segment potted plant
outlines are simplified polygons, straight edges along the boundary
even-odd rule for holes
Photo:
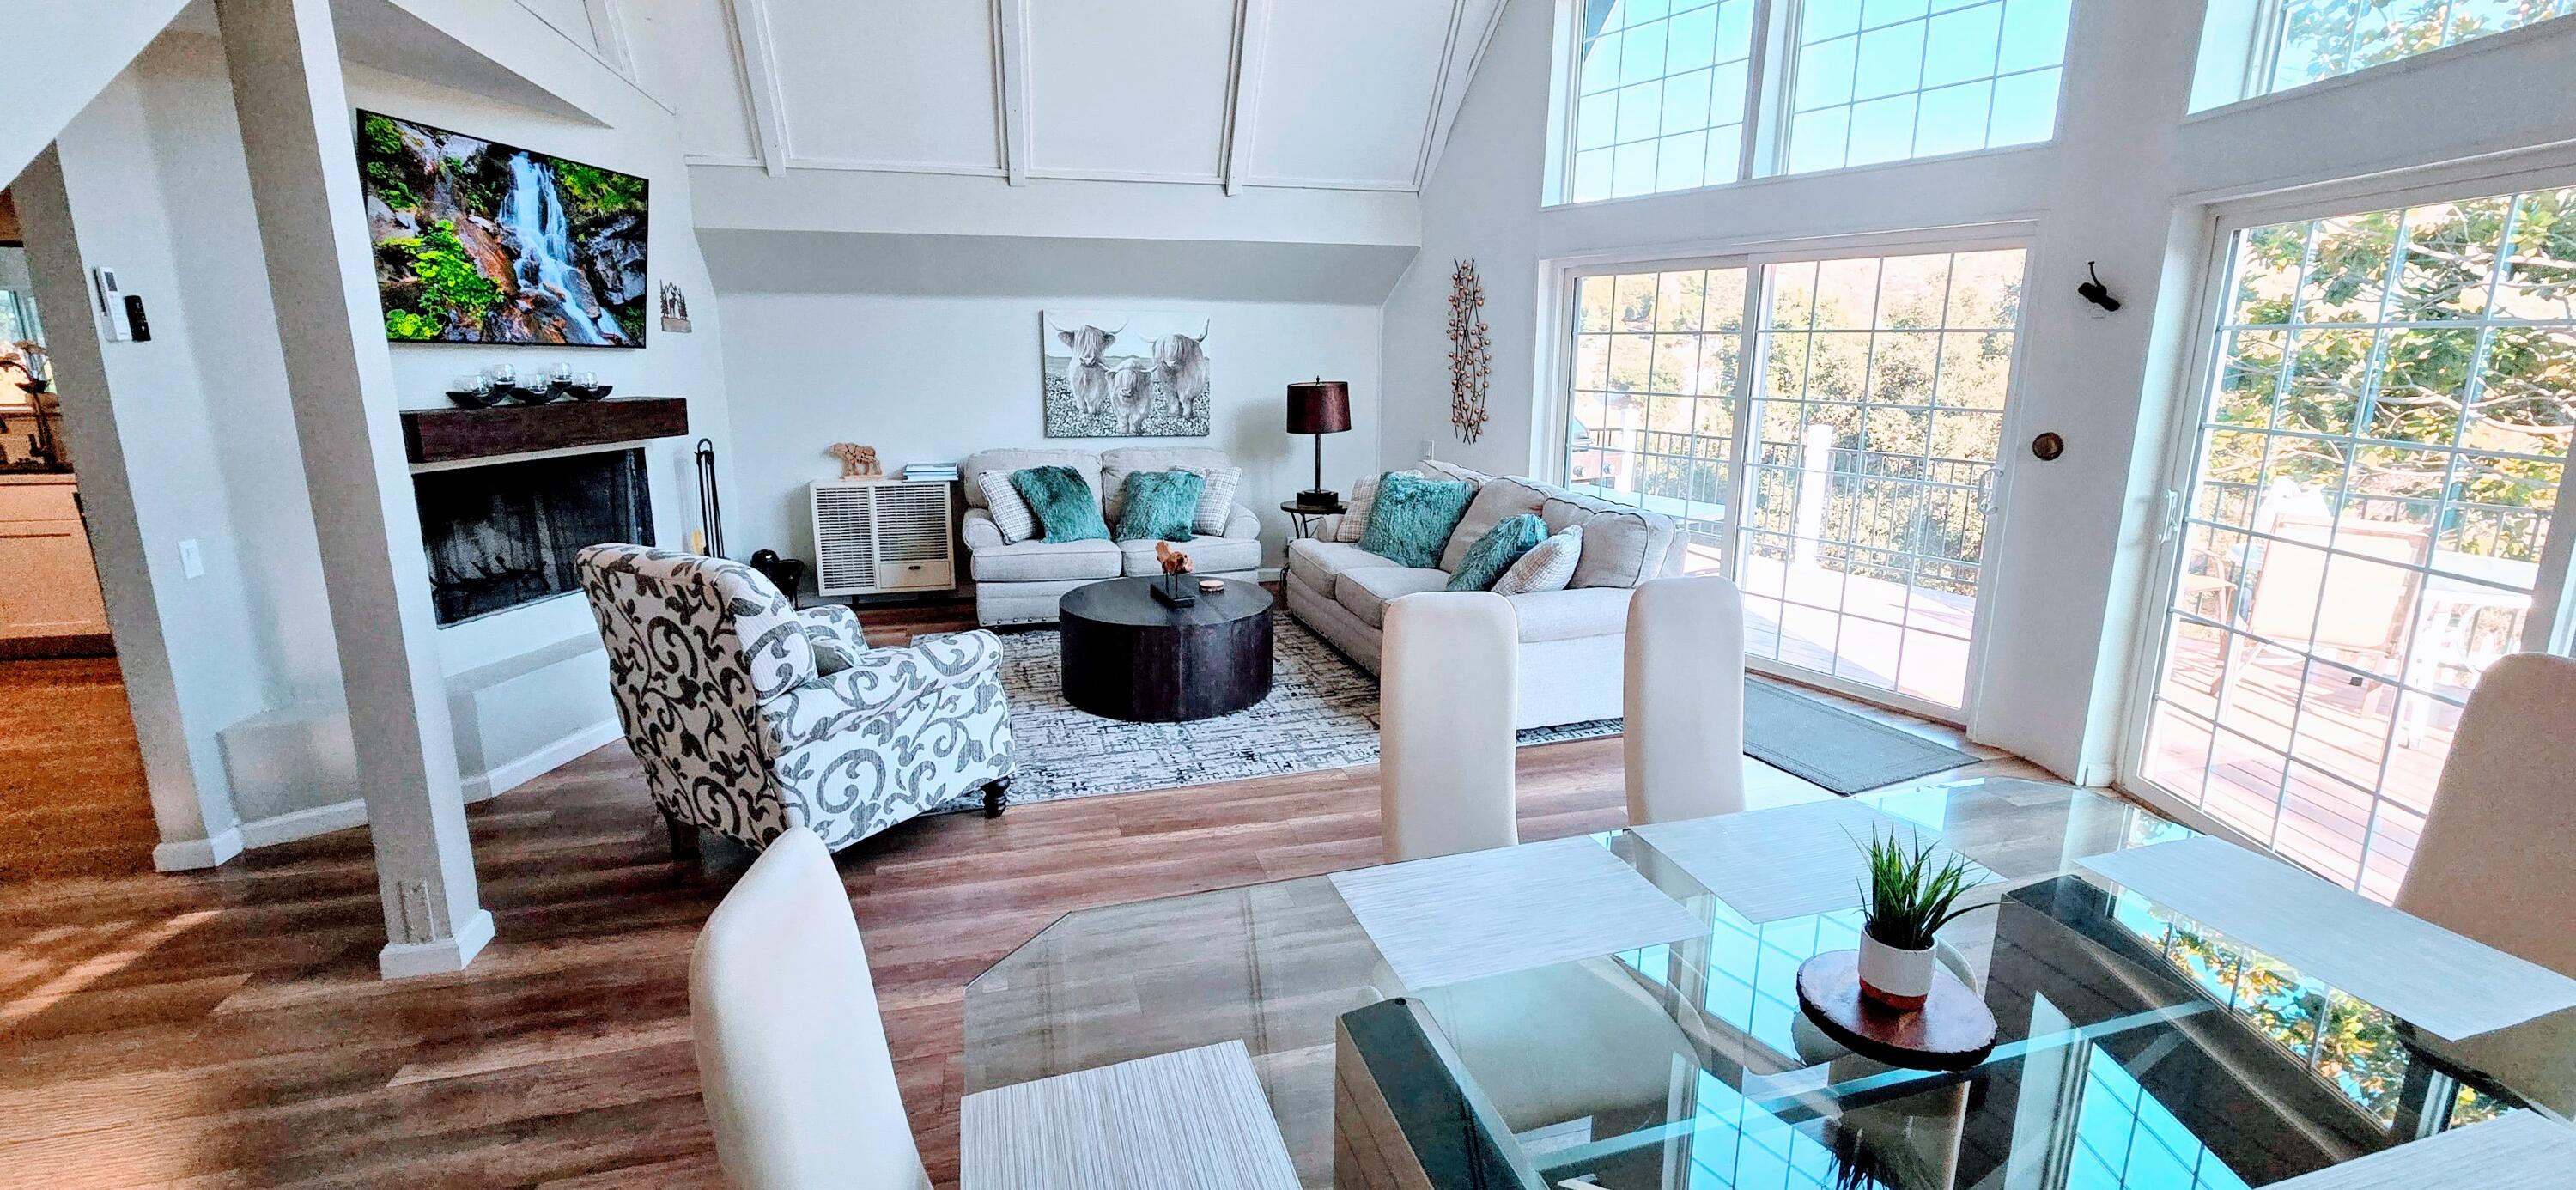
[[[1898,1011],[1918,1010],[1926,1002],[1934,980],[1936,933],[1946,924],[1981,905],[1957,906],[1956,901],[1977,883],[1974,864],[1955,855],[1936,869],[1933,862],[1937,847],[1928,841],[1911,848],[1894,835],[1882,837],[1876,831],[1867,849],[1869,874],[1864,887],[1864,925],[1858,962],[1862,996],[1874,1003]]]

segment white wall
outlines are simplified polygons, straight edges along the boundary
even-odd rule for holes
[[[127,288],[149,302],[155,341],[97,347],[118,400],[112,424],[73,401],[74,444],[95,516],[104,502],[132,507],[131,526],[106,528],[100,548],[111,601],[122,600],[119,647],[138,682],[137,713],[157,798],[165,786],[203,801],[205,812],[161,814],[165,839],[182,844],[224,834],[239,820],[254,845],[359,821],[324,580],[222,47],[194,24],[161,35],[64,134],[61,150],[85,259],[118,267]],[[674,280],[696,299],[694,335],[651,330],[641,351],[395,344],[391,353],[404,407],[442,406],[449,377],[506,359],[529,371],[561,359],[598,373],[625,394],[688,397],[693,433],[649,446],[657,540],[679,545],[695,525],[696,487],[688,446],[699,435],[727,441],[718,315],[693,231],[688,181],[667,111],[621,81],[587,99],[623,117],[609,127],[563,118],[351,64],[347,83],[356,105],[639,174],[653,180],[652,285]],[[586,605],[574,595],[442,630],[439,645],[445,673],[499,686],[499,694],[463,698],[458,726],[469,791],[507,785],[530,776],[529,759],[597,745],[614,712],[596,665],[565,662],[563,642],[595,636]],[[179,574],[178,541],[197,541],[208,573],[193,580]],[[47,309],[85,309],[76,277],[46,294]],[[165,700],[138,651],[167,651]],[[565,725],[558,739],[526,739],[526,723]],[[130,531],[131,575],[119,574],[120,531]],[[123,438],[111,461],[92,445],[112,431]],[[50,328],[58,336],[81,325],[76,313]]]
[[[690,435],[651,443],[647,451],[657,543],[678,548],[697,525],[698,502],[691,446],[700,436],[715,439],[722,457],[728,438],[720,317],[695,234],[691,189],[667,113],[637,95],[633,124],[603,128],[555,119],[453,90],[353,65],[348,73],[353,100],[371,110],[646,177],[652,181],[648,254],[654,293],[664,281],[677,283],[691,298],[693,331],[685,334],[664,331],[653,317],[642,350],[404,343],[392,344],[396,378],[405,408],[447,407],[444,392],[454,377],[507,361],[527,374],[558,362],[597,373],[621,395],[679,396],[690,401]],[[596,630],[585,604],[574,596],[498,614],[441,630],[441,657],[451,675]],[[610,713],[604,689],[592,693],[603,717]]]
[[[2023,351],[1989,556],[1990,625],[1970,733],[2081,780],[2108,780],[2117,745],[2170,407],[2183,366],[2212,205],[2247,195],[2566,142],[2576,127],[2576,20],[2504,35],[2336,84],[2230,106],[2185,121],[2203,10],[2200,1],[2077,0],[2057,138],[2051,145],[1546,210],[1540,207],[1557,0],[1510,0],[1422,201],[1422,253],[1387,303],[1385,381],[1384,458],[1400,463],[1430,438],[1443,456],[1495,470],[1553,472],[1536,419],[1556,407],[1536,376],[1538,342],[1559,335],[1542,279],[1551,265],[1594,257],[1631,258],[1870,233],[2007,223],[2032,229]],[[1482,443],[1456,444],[1447,424],[1444,359],[1449,261],[1479,260],[1495,342],[1491,419]],[[2091,259],[2129,306],[2116,316],[2100,316],[2071,292]],[[2053,465],[2032,461],[2024,445],[2042,429],[2062,433],[2070,450]]]
[[[10,5],[6,28],[11,44],[10,68],[0,72],[0,111],[8,114],[0,124],[0,178],[13,177],[39,152],[171,21],[189,0],[104,0],[94,3],[46,2]]]
[[[1269,565],[1278,565],[1288,528],[1276,505],[1311,485],[1314,438],[1284,433],[1285,385],[1317,376],[1347,380],[1352,387],[1354,431],[1323,438],[1327,486],[1347,490],[1352,477],[1375,466],[1380,405],[1378,307],[1358,304],[1227,301],[1185,296],[1103,298],[1097,293],[1018,297],[724,292],[728,378],[737,451],[726,511],[730,552],[739,557],[763,547],[810,560],[814,557],[804,485],[839,474],[825,448],[843,440],[875,445],[890,467],[913,461],[956,461],[977,450],[996,447],[1107,448],[1139,444],[1204,445],[1227,451],[1246,473],[1239,499],[1263,517]],[[1127,309],[1204,313],[1211,319],[1212,427],[1205,439],[1045,439],[1039,403],[1039,316],[1046,309]]]
[[[65,416],[117,640],[126,657],[127,685],[162,835],[165,864],[220,861],[237,816],[217,740],[222,726],[263,709],[281,688],[278,665],[253,624],[250,569],[258,564],[233,524],[222,454],[207,445],[229,421],[223,394],[205,384],[195,344],[201,333],[181,292],[185,270],[177,248],[185,212],[170,205],[148,131],[151,116],[146,89],[129,70],[121,74],[62,131],[54,157],[27,171],[19,194],[37,285],[60,370]],[[145,298],[153,334],[151,341],[106,342],[92,317],[84,266],[114,267],[126,291]],[[206,573],[193,579],[183,572],[180,542],[197,542]],[[292,437],[280,443],[292,467]]]

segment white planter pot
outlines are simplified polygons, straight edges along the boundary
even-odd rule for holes
[[[1934,948],[1908,950],[1890,946],[1864,934],[1860,942],[1858,968],[1864,996],[1884,1006],[1904,1010],[1920,1009],[1928,997],[1936,968]]]

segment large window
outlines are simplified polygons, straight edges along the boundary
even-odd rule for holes
[[[2552,523],[2576,415],[2576,188],[2243,226],[2224,241],[2225,301],[2215,320],[2187,478],[2177,490],[2156,663],[2132,779],[2322,874],[2385,900],[2394,897],[2425,819],[2463,702],[2486,665],[2507,652],[2551,648],[2568,562]]]
[[[2023,252],[1998,248],[1885,257],[1696,263],[1692,267],[1576,276],[1567,375],[1565,480],[1570,486],[1675,516],[1688,539],[1690,570],[1731,574],[1745,594],[1748,652],[1861,695],[1952,716],[1965,700],[1991,490],[2018,324]]]
[[[1754,176],[1821,170],[2043,141],[2052,137],[2071,0],[1586,0],[1572,5],[1574,66],[1563,112],[1567,153],[1560,198],[1581,202],[1719,185]],[[1765,47],[1786,47],[1777,62]]]
[[[2576,0],[2212,0],[2195,109],[2302,86],[2576,12]]]
[[[1676,0],[1668,5],[1623,1],[1605,6],[1587,5],[1574,117],[1574,195],[1577,201],[1686,189],[1733,181],[1740,176],[1756,0]]]

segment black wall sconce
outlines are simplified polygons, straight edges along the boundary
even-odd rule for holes
[[[2088,262],[2089,281],[2079,284],[2078,292],[2083,298],[2107,312],[2115,312],[2122,308],[2122,302],[2111,295],[2107,287],[2101,280],[2095,267],[2098,262]]]

